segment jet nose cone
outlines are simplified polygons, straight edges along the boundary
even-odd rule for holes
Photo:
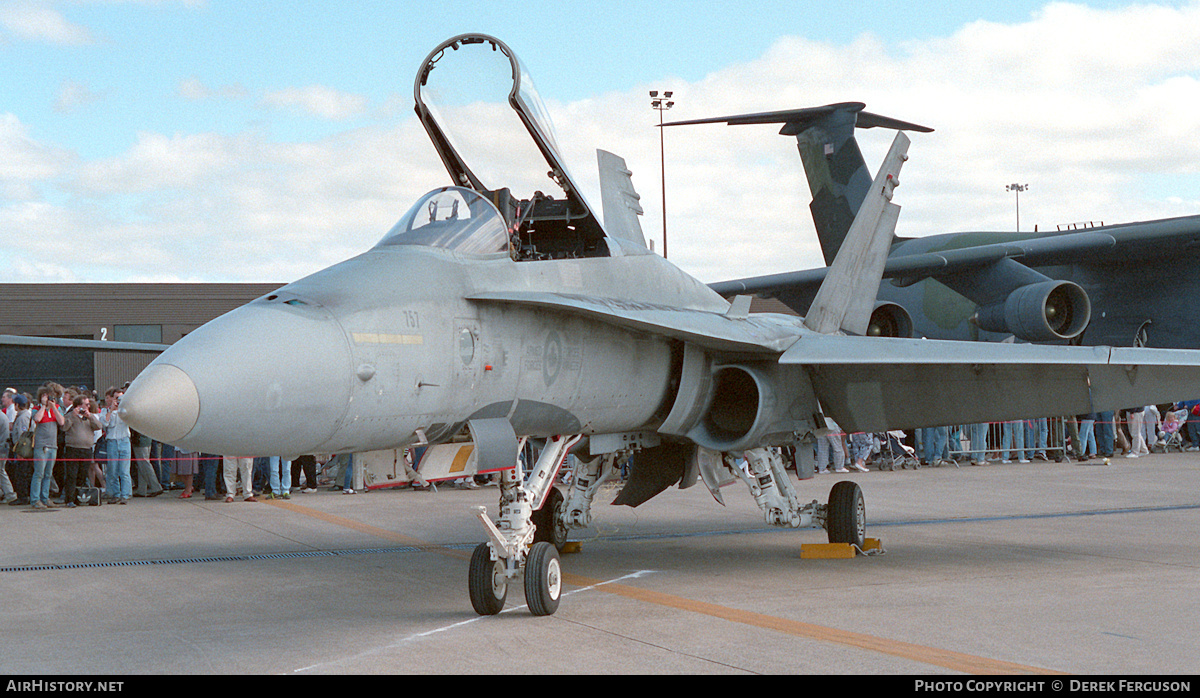
[[[195,426],[199,416],[200,403],[197,387],[185,371],[173,365],[155,363],[146,368],[132,383],[122,398],[118,413],[124,421],[134,429],[165,443],[175,443],[187,435]]]

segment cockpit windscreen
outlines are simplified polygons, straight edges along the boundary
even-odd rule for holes
[[[413,245],[450,249],[466,254],[485,254],[508,251],[508,235],[504,219],[491,203],[472,190],[459,187],[446,187],[429,193],[420,199],[384,237],[376,246]]]

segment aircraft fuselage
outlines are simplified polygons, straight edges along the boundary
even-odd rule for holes
[[[671,406],[679,353],[670,339],[548,310],[467,301],[477,289],[563,292],[615,297],[703,310],[724,310],[726,301],[655,255],[517,262],[502,254],[471,256],[444,249],[397,246],[379,247],[297,281],[214,320],[168,349],[146,372],[178,382],[191,381],[196,399],[194,424],[172,441],[179,447],[242,455],[321,453],[396,448],[425,439],[436,441],[457,434],[469,418],[507,417],[520,435],[623,432],[655,426]],[[180,420],[180,415],[153,405],[144,391],[130,391],[146,404],[126,403],[126,410],[139,416],[161,411],[166,419]],[[240,417],[248,411],[255,416],[249,425]]]

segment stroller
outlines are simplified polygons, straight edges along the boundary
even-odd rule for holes
[[[883,433],[876,434],[880,444],[879,469],[883,470],[894,471],[898,465],[901,469],[908,468],[917,469],[921,466],[919,461],[916,457],[915,449],[905,445],[902,441],[905,435],[903,431],[891,431]]]
[[[1182,428],[1187,419],[1187,409],[1168,411],[1163,420],[1162,427],[1162,435],[1155,448],[1164,454],[1173,451],[1182,452],[1186,449],[1182,433]]]

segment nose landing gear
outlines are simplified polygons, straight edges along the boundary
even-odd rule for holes
[[[490,539],[475,548],[468,573],[468,588],[473,607],[480,615],[495,615],[503,609],[509,584],[522,578],[528,608],[534,616],[551,615],[557,610],[562,589],[562,575],[558,552],[553,542],[553,522],[541,533],[550,540],[539,539],[534,521],[534,511],[562,509],[562,497],[552,486],[568,450],[582,437],[577,436],[549,438],[528,480],[524,480],[519,461],[515,468],[503,471],[501,483],[501,514],[496,523],[489,519],[484,508],[480,507],[479,516]]]

